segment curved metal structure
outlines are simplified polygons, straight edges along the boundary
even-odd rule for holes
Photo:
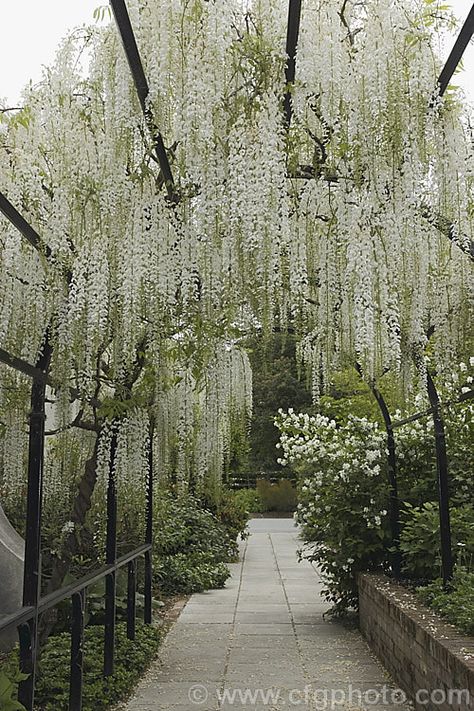
[[[438,483],[438,494],[440,521],[440,535],[443,582],[448,587],[453,577],[453,561],[450,516],[450,503],[448,462],[444,421],[440,409],[440,399],[432,375],[427,371],[427,386],[429,399],[433,410],[433,418],[435,437]]]

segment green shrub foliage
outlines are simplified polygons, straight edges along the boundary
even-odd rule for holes
[[[456,570],[450,591],[444,589],[442,580],[438,579],[427,586],[419,588],[417,592],[422,602],[434,609],[462,632],[468,635],[474,636],[474,573],[461,567]]]
[[[237,505],[246,511],[248,516],[252,513],[260,513],[264,510],[262,500],[257,490],[255,489],[241,489],[234,492],[234,499]]]
[[[164,491],[157,499],[155,510],[154,549],[154,580],[158,593],[168,595],[184,593],[189,594],[209,589],[222,587],[230,574],[226,563],[236,559],[237,553],[237,537],[244,534],[249,514],[243,501],[230,492],[223,492],[213,510],[200,500],[190,495],[175,497]]]
[[[400,546],[403,554],[404,570],[409,576],[415,579],[426,579],[431,580],[441,575],[440,523],[438,503],[428,502],[421,507],[415,508],[406,503],[407,510],[405,514]],[[451,531],[454,560],[466,561],[470,564],[474,558],[474,509],[470,504],[459,507],[452,507],[450,512],[451,518]]]
[[[317,562],[325,580],[327,598],[334,603],[334,613],[358,606],[357,573],[361,571],[381,570],[390,574],[393,545],[389,519],[390,493],[387,458],[387,434],[380,420],[372,420],[350,414],[352,408],[361,413],[365,399],[373,396],[364,385],[354,389],[347,397],[321,397],[321,413],[312,414],[280,411],[275,423],[280,431],[280,463],[297,474],[299,501],[295,518],[301,525],[305,545],[300,555]],[[395,429],[398,492],[402,514],[401,527],[401,548],[404,559],[404,574],[413,581],[434,580],[440,573],[440,542],[435,441],[432,417],[426,417]],[[459,398],[459,391],[466,392],[473,380],[465,364],[460,364],[460,371],[438,387],[444,407],[449,465],[454,560],[470,567],[474,551],[474,489],[473,474],[474,406],[469,401],[452,407],[448,403]],[[405,413],[395,408],[396,394],[386,382],[383,390],[395,420],[403,418]],[[429,404],[422,395],[416,395],[407,413],[427,409]],[[341,389],[347,388],[353,379],[343,376],[338,381]],[[470,359],[470,367],[474,367],[474,359]]]
[[[186,553],[180,553],[156,558],[154,566],[154,580],[160,592],[164,594],[190,594],[223,587],[230,574],[229,570],[225,563],[216,561],[210,554],[200,552]]]

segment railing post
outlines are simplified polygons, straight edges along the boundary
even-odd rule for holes
[[[37,608],[39,597],[41,593],[41,523],[44,453],[45,412],[46,378],[34,378],[31,391],[31,408],[29,420],[28,480],[23,591],[23,606],[31,606]],[[29,635],[25,635],[25,629],[20,637],[20,665],[22,672],[30,676],[20,684],[18,698],[28,711],[33,710],[38,647],[38,613],[29,624]],[[37,368],[46,374],[51,359],[52,348],[46,335],[41,354],[36,364]]]
[[[37,619],[32,622],[23,624],[18,627],[19,648],[20,670],[24,673],[30,674],[30,676],[19,684],[18,695],[19,702],[29,711],[33,711],[34,697],[36,661],[34,654],[36,638]]]
[[[440,517],[440,535],[443,581],[446,588],[453,578],[453,560],[451,535],[450,512],[449,475],[444,422],[440,410],[440,400],[432,375],[427,371],[427,386],[430,403],[433,410],[433,416],[436,450],[438,485],[439,513]]]
[[[145,543],[152,545],[153,539],[153,489],[154,485],[153,466],[153,442],[155,427],[153,416],[150,421],[149,436],[149,443],[147,483],[146,529]],[[147,625],[152,623],[152,579],[153,575],[152,564],[152,550],[148,550],[145,554],[145,570],[144,593],[145,602],[144,607],[144,621]]]
[[[84,635],[84,624],[85,608],[86,590],[76,593],[72,597],[71,657],[69,711],[82,711],[83,678],[83,657]]]
[[[136,561],[134,560],[129,562],[128,567],[128,576],[127,599],[127,636],[129,640],[134,640],[136,632]]]
[[[117,447],[117,425],[114,421],[112,425],[113,429],[111,447],[107,494],[107,524],[106,557],[106,564],[115,564],[117,556],[117,499],[115,475],[114,471]],[[105,608],[105,629],[104,652],[104,676],[109,676],[113,674],[114,668],[115,640],[116,614],[116,570],[106,575]]]

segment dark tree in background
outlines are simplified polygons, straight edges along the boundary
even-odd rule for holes
[[[288,471],[277,464],[278,452],[276,445],[279,439],[279,433],[273,423],[279,407],[285,410],[292,406],[296,411],[304,411],[311,406],[311,397],[303,379],[298,378],[294,336],[277,333],[266,339],[255,337],[248,342],[247,346],[253,371],[253,413],[250,436],[249,470],[257,474],[274,475],[281,472],[288,476]]]

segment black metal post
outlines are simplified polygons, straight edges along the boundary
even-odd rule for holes
[[[86,591],[82,590],[72,596],[71,656],[69,711],[82,711],[83,678],[83,663],[84,629],[85,603]]]
[[[44,453],[46,375],[53,351],[46,335],[41,354],[35,366],[43,373],[44,377],[33,379],[31,394],[31,407],[29,424],[28,480],[23,591],[23,607],[37,607],[41,591],[41,523]],[[25,642],[27,636],[23,633],[23,644],[20,644],[20,665],[22,672],[30,676],[19,685],[19,700],[28,710],[33,709],[38,647],[38,611],[29,623],[30,633],[28,646]]]
[[[135,639],[136,627],[136,563],[134,559],[128,565],[128,579],[127,602],[127,635],[128,639],[133,640]]]
[[[443,581],[447,588],[453,576],[453,562],[450,517],[449,475],[444,422],[440,410],[440,402],[437,390],[431,374],[427,371],[427,382],[428,394],[433,413],[436,449],[438,484],[439,512],[440,516],[440,535]]]
[[[396,454],[396,447],[391,417],[385,401],[383,397],[376,387],[372,387],[372,391],[382,413],[387,434],[387,445],[388,453],[387,458],[388,472],[390,487],[389,512],[390,520],[392,545],[391,560],[393,574],[395,578],[399,578],[401,574],[402,561],[400,547],[400,505],[398,493]]]
[[[161,172],[168,195],[169,200],[173,202],[177,201],[174,181],[168,157],[162,135],[154,123],[147,103],[149,88],[138,47],[125,0],[110,0],[113,13],[122,41],[124,49],[136,89],[140,104],[146,121],[152,135]]]
[[[453,75],[457,68],[468,45],[474,33],[474,2],[458,36],[446,63],[438,79],[439,91],[439,95],[443,96]]]
[[[390,487],[389,510],[392,549],[391,556],[392,571],[395,578],[400,578],[402,562],[400,547],[400,505],[398,491],[396,454],[396,447],[392,419],[387,405],[381,393],[375,385],[371,384],[369,386],[373,395],[376,400],[382,414],[387,434],[387,447],[388,451],[387,460],[389,483]],[[362,369],[357,362],[355,366],[358,373],[362,378]]]
[[[289,0],[289,7],[287,33],[286,52],[288,57],[285,75],[286,77],[286,91],[284,99],[284,111],[288,128],[290,126],[292,117],[291,90],[295,80],[296,60],[296,53],[299,36],[301,17],[301,12],[302,0]]]
[[[146,529],[145,543],[149,544],[153,544],[153,488],[154,484],[153,467],[153,442],[155,427],[154,418],[150,419],[149,436],[149,447],[148,462],[147,485]],[[144,593],[145,602],[144,617],[145,624],[152,624],[152,579],[153,575],[152,566],[152,551],[150,550],[145,553],[145,570]]]
[[[107,529],[106,552],[106,564],[115,564],[117,557],[117,500],[115,476],[114,470],[117,446],[117,434],[116,423],[113,423],[113,432],[112,436],[107,495]],[[113,674],[114,668],[115,642],[116,612],[116,574],[115,570],[106,576],[105,607],[105,629],[104,652],[104,676],[109,676]]]

